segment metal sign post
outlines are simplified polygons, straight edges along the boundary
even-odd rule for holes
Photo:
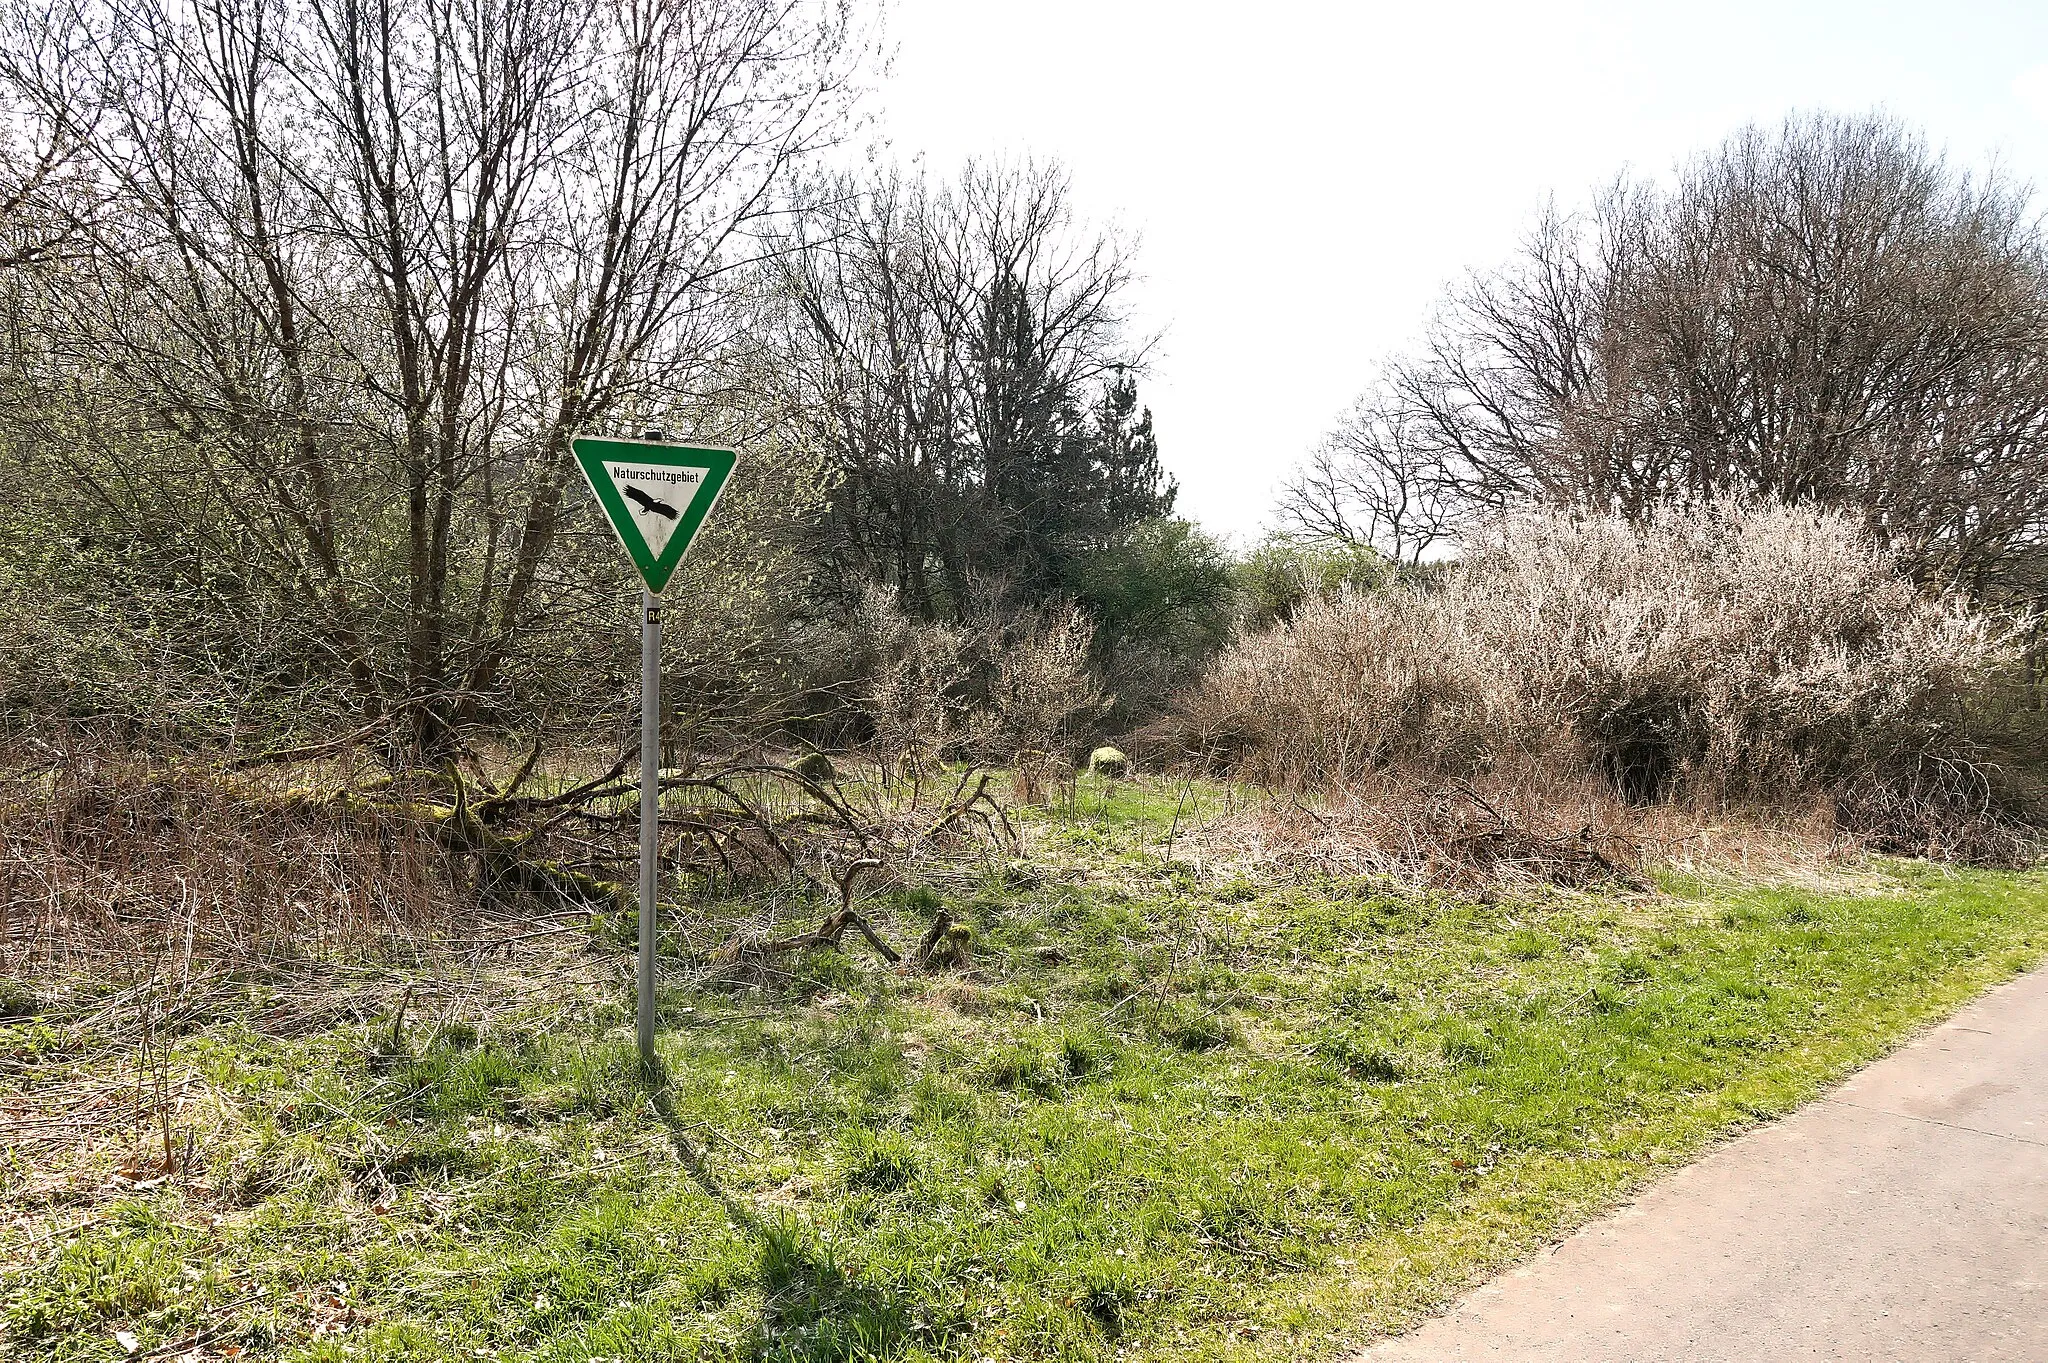
[[[641,724],[639,799],[638,953],[636,973],[636,1036],[640,1060],[650,1075],[655,1069],[655,961],[657,949],[661,732],[660,683],[661,626],[660,597],[720,495],[737,459],[733,450],[667,442],[652,432],[639,441],[578,438],[571,443],[578,464],[642,581]]]
[[[636,1035],[641,1064],[652,1074],[656,1061],[654,1044],[656,927],[658,912],[659,787],[661,750],[660,666],[661,628],[659,597],[642,587],[641,732],[639,805],[638,951],[636,989]]]

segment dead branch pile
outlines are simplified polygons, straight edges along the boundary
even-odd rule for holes
[[[2026,796],[2003,788],[2017,784],[1996,767],[1972,762],[1929,760],[1912,773],[1887,780],[1866,779],[1848,783],[1836,792],[1833,803],[1837,824],[1873,852],[1984,866],[2025,868],[2048,856],[2038,796],[2030,810]]]
[[[9,973],[33,973],[108,952],[191,972],[193,960],[327,959],[395,946],[492,949],[550,934],[582,932],[598,917],[631,908],[637,856],[638,780],[625,757],[581,780],[547,775],[538,744],[496,775],[474,755],[434,771],[374,775],[342,759],[294,771],[295,783],[251,769],[147,761],[127,754],[67,754],[0,780],[0,950]],[[854,910],[859,891],[905,882],[920,865],[976,849],[1016,850],[1016,832],[979,769],[905,791],[880,782],[840,782],[830,770],[749,759],[662,773],[660,823],[663,884],[676,887],[683,877],[715,893],[778,885],[839,907],[816,931],[777,941],[761,935],[734,948],[757,956],[838,942],[852,926],[893,960],[894,952]]]

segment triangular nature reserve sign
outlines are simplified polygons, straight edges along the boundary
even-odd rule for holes
[[[656,441],[579,438],[572,440],[572,451],[615,532],[650,592],[659,594],[666,587],[725,486],[738,456],[730,449]]]

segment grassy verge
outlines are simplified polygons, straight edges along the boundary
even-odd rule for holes
[[[1744,1123],[1783,1111],[2048,949],[2048,876],[1881,865],[1834,889],[1671,878],[1649,896],[1533,892],[1478,904],[1354,883],[1276,885],[1205,877],[1160,855],[1175,793],[1128,786],[1034,832],[1033,855],[949,892],[946,907],[972,925],[973,969],[927,978],[821,953],[769,985],[671,990],[663,1004],[669,1086],[657,1099],[632,1078],[629,998],[612,986],[471,1025],[348,1019],[296,1037],[266,1029],[263,994],[176,1039],[160,1064],[194,1080],[179,1121],[195,1140],[196,1168],[155,1180],[106,1151],[60,1182],[14,1158],[6,1176],[13,1220],[0,1249],[0,1353],[59,1360],[139,1355],[320,1359],[1206,1358],[1328,1355],[1406,1321]],[[45,1023],[0,1032],[18,1093],[68,1072]]]

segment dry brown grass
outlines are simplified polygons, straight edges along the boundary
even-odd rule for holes
[[[1645,850],[1641,818],[1593,781],[1561,782],[1527,772],[1512,780],[1492,774],[1468,780],[1425,770],[1385,770],[1316,796],[1277,791],[1253,796],[1195,829],[1186,840],[1191,853],[1205,863],[1258,875],[1366,877],[1410,887],[1482,891],[1502,882],[1537,882],[1571,887],[1640,885]]]
[[[1236,801],[1195,828],[1182,842],[1190,855],[1209,868],[1258,878],[1369,878],[1407,889],[1437,889],[1482,896],[1521,885],[1628,890],[1644,888],[1655,870],[1774,883],[1837,887],[1860,880],[1868,864],[1869,840],[1844,830],[1825,799],[1768,808],[1676,802],[1629,804],[1591,773],[1566,778],[1532,768],[1446,780],[1439,772],[1387,771],[1323,793],[1264,791]]]
[[[238,777],[131,754],[86,751],[14,774],[0,784],[0,964],[11,974],[59,974],[107,960],[150,962],[172,975],[190,975],[198,963],[342,959],[447,940],[474,914],[474,900],[457,893],[449,858],[417,825],[367,804],[336,805],[277,778]]]

